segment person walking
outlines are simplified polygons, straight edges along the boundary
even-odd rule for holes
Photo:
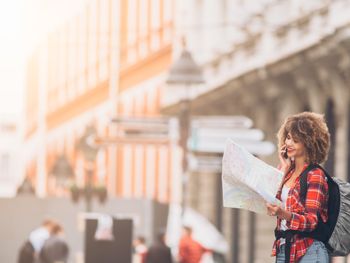
[[[34,248],[31,243],[27,239],[21,247],[19,251],[18,259],[17,262],[20,263],[34,263],[34,259],[35,255]]]
[[[146,256],[148,251],[146,244],[146,240],[143,236],[139,236],[133,241],[134,251],[134,262],[137,263],[145,263]]]
[[[312,112],[305,112],[288,117],[278,132],[280,168],[284,173],[284,177],[276,196],[282,203],[282,205],[271,204],[267,204],[267,214],[273,217],[277,217],[277,226],[275,232],[276,239],[273,245],[272,255],[276,257],[276,262],[280,263],[285,262],[298,262],[303,263],[310,262],[329,263],[329,256],[326,247],[322,242],[312,238],[298,234],[285,234],[291,232],[286,230],[293,230],[305,232],[309,232],[315,229],[319,220],[327,222],[328,192],[328,187],[325,174],[322,170],[318,168],[310,170],[306,170],[309,165],[322,163],[326,160],[330,145],[330,135],[323,116]],[[301,189],[299,177],[305,172],[307,172],[307,191],[305,200],[301,200]]]
[[[146,258],[145,262],[148,263],[171,263],[173,262],[170,248],[166,245],[165,240],[165,234],[163,233],[159,233],[157,237],[157,241],[150,247],[146,255]]]
[[[69,248],[64,238],[64,232],[62,227],[58,224],[57,224],[53,227],[52,231],[51,236],[45,241],[41,250],[39,258],[40,258],[40,263],[54,263],[58,262],[62,263],[66,263],[68,259],[69,252]]]
[[[179,255],[178,255],[180,263],[199,263],[204,253],[208,252],[209,250],[204,247],[199,243],[192,238],[192,228],[184,225],[183,230],[183,234],[180,240],[179,247]]]
[[[47,220],[44,220],[40,227],[37,228],[32,231],[29,236],[28,240],[26,240],[20,249],[18,258],[17,262],[20,263],[33,263],[37,261],[39,256],[39,254],[44,243],[50,236],[53,228],[56,223],[54,220],[50,219],[45,219]]]

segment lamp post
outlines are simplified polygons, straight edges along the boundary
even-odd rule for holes
[[[61,154],[57,159],[54,164],[51,170],[50,174],[54,176],[56,180],[58,186],[65,188],[66,188],[68,184],[74,177],[74,172],[72,167],[64,154]]]
[[[87,126],[85,131],[83,135],[79,141],[77,145],[77,149],[83,153],[85,161],[87,162],[85,166],[87,176],[87,180],[85,188],[78,192],[83,194],[86,202],[86,211],[91,213],[92,209],[92,200],[93,196],[96,192],[94,189],[93,184],[94,162],[96,158],[98,151],[99,150],[97,146],[92,143],[97,133],[95,128],[92,126]]]
[[[185,88],[186,95],[182,97],[180,103],[180,107],[178,115],[180,126],[180,146],[183,150],[182,159],[182,169],[183,173],[182,180],[182,198],[181,202],[182,208],[182,216],[185,210],[186,204],[187,192],[188,170],[188,156],[187,143],[189,136],[190,114],[190,103],[189,90],[192,85],[199,84],[203,84],[204,80],[202,74],[202,69],[197,65],[192,56],[190,52],[184,47],[179,58],[175,62],[170,68],[168,76],[166,82],[170,87],[170,85],[174,86],[180,85]]]

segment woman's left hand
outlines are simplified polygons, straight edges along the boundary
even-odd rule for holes
[[[267,203],[266,205],[267,209],[267,214],[271,216],[276,216],[282,219],[289,220],[291,217],[291,213],[285,210],[281,207],[277,205]]]
[[[282,208],[279,206],[267,203],[266,205],[267,209],[267,214],[271,216],[277,216],[277,214]]]

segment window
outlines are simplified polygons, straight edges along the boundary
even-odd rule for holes
[[[75,96],[76,82],[75,84],[76,70],[77,65],[76,60],[77,47],[76,49],[77,24],[75,20],[74,22],[69,25],[67,29],[67,48],[68,56],[67,54],[68,62],[68,84],[67,82],[68,95],[69,99],[71,99]]]
[[[58,35],[58,43],[59,41],[58,50],[58,86],[59,90],[58,91],[58,104],[61,105],[65,102],[66,96],[65,84],[66,80],[66,42],[67,40],[65,28],[62,28],[64,29],[60,31]]]
[[[5,153],[0,156],[0,171],[1,177],[5,179],[6,178],[10,178],[10,158],[9,154]]]
[[[96,68],[97,60],[97,10],[97,2],[98,1],[94,0],[90,3],[88,11],[89,25],[88,31],[89,29],[88,36],[88,50],[89,48],[88,57],[88,84],[89,88],[93,88],[96,84],[97,80]]]
[[[137,54],[137,49],[136,51],[137,45],[137,14],[138,16],[137,1],[135,0],[131,0],[129,1],[128,2],[129,6],[128,7],[128,24],[127,31],[128,29],[127,36],[127,63],[130,64],[135,62]]]
[[[87,66],[87,51],[86,53],[87,47],[87,10],[84,12],[79,19],[78,26],[77,34],[78,50],[78,85],[77,83],[78,89],[78,93],[82,93],[85,89],[86,85],[85,80],[85,70]]]
[[[139,30],[139,44],[140,42],[139,49],[139,53],[141,57],[144,57],[146,55],[147,51],[147,44],[148,24],[148,5],[147,7],[148,1],[143,0],[139,0],[139,6],[138,10],[139,14],[138,13],[139,19],[139,26],[138,24]]]
[[[156,50],[159,49],[160,41],[160,11],[161,13],[160,6],[160,0],[152,0],[151,5],[151,32],[152,30],[151,39],[151,46],[152,50]]]
[[[108,55],[109,51],[110,31],[110,7],[109,5],[110,1],[105,0],[101,0],[99,3],[100,6],[99,11],[100,11],[99,18],[99,38],[98,36],[99,42],[99,80],[106,80],[108,77],[108,70],[109,66]]]
[[[168,43],[171,41],[171,36],[172,32],[171,29],[171,24],[173,20],[173,11],[174,13],[173,7],[174,9],[173,4],[174,6],[173,0],[164,0],[164,25],[161,25],[164,27],[164,31],[163,42]]]

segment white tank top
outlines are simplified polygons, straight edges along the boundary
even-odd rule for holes
[[[285,185],[284,185],[282,189],[281,198],[284,210],[286,208],[286,204],[290,188]],[[282,220],[281,221],[280,230],[286,230],[288,229],[287,225],[287,221],[284,219]],[[280,245],[284,244],[286,239],[282,238],[280,240]]]

